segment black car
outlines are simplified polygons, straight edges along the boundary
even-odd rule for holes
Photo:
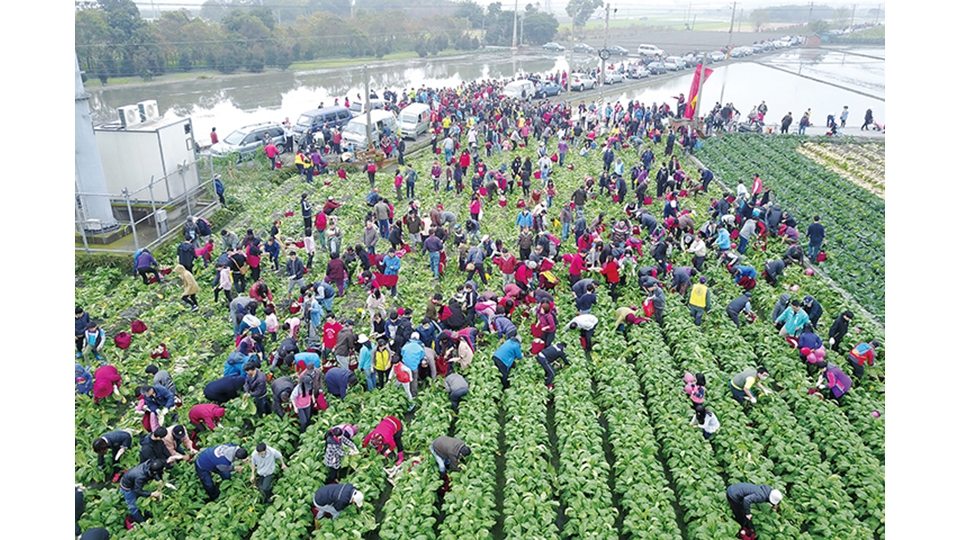
[[[572,49],[576,52],[581,52],[591,54],[596,54],[596,49],[589,45],[584,43],[576,43]]]
[[[620,46],[616,45],[611,45],[606,47],[610,54],[613,55],[627,56],[630,52],[628,50]]]

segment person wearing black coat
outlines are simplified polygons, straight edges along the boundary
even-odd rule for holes
[[[816,329],[820,318],[823,314],[823,309],[820,303],[811,296],[808,295],[803,298],[802,305],[803,309],[807,312],[810,320],[810,324]]]
[[[747,483],[740,483],[729,486],[726,490],[727,500],[736,520],[742,528],[748,531],[752,531],[752,521],[751,504],[770,503],[776,509],[778,504],[782,499],[782,493],[768,485],[758,485]]]
[[[331,484],[323,486],[316,491],[313,500],[313,505],[317,512],[315,516],[319,519],[325,517],[325,514],[330,514],[332,519],[336,519],[343,510],[347,508],[350,504],[356,504],[357,508],[362,507],[364,497],[362,492],[358,490],[350,483],[342,484]]]
[[[188,272],[193,273],[193,263],[196,258],[196,253],[193,244],[187,241],[183,241],[177,248],[178,263],[185,267]]]
[[[669,177],[669,173],[665,163],[662,163],[661,166],[656,175],[657,194],[657,198],[661,198],[664,194]]]
[[[75,535],[80,536],[82,531],[79,524],[79,520],[85,511],[85,501],[83,493],[79,488],[75,488]]]
[[[842,342],[848,331],[848,326],[854,316],[852,312],[848,310],[843,312],[840,316],[836,318],[831,327],[828,334],[830,347],[828,347],[838,353],[841,353],[842,347]]]
[[[137,506],[137,499],[141,497],[149,497],[160,492],[149,493],[143,489],[146,484],[154,480],[161,480],[165,466],[164,460],[152,460],[138,465],[128,470],[120,479],[119,488],[124,498],[133,521],[141,524],[145,519]]]
[[[152,432],[144,435],[140,438],[140,463],[148,462],[154,460],[161,460],[165,463],[167,468],[172,468],[171,455],[163,440],[167,435],[167,429],[161,426],[156,429]]]
[[[451,313],[449,317],[442,322],[445,329],[458,331],[466,325],[466,319],[464,315],[459,301],[455,299],[451,299],[447,305],[447,307]]]
[[[272,407],[273,411],[282,419],[285,412],[284,405],[289,404],[291,395],[294,389],[295,385],[291,378],[285,376],[273,380],[270,384],[273,398]]]
[[[221,405],[239,396],[242,389],[245,383],[246,377],[242,375],[222,377],[210,382],[204,388],[204,396],[206,400]]]
[[[776,287],[780,276],[782,275],[787,265],[790,265],[791,259],[787,258],[785,259],[776,259],[769,261],[764,265],[763,274],[764,279],[772,286]]]

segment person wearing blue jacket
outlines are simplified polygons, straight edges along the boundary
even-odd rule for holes
[[[97,469],[103,471],[106,467],[106,463],[105,456],[109,453],[111,459],[109,467],[106,472],[108,478],[115,474],[116,464],[124,452],[128,450],[132,447],[132,436],[130,432],[121,430],[106,433],[98,438],[93,443],[93,449],[97,456]]]
[[[88,368],[79,363],[75,363],[75,375],[76,393],[79,395],[91,395],[94,379]]]
[[[376,372],[373,366],[373,344],[365,333],[358,336],[357,342],[360,348],[358,355],[358,368],[365,376],[365,382],[367,391],[373,391],[376,387]]]
[[[730,232],[724,227],[719,227],[717,230],[717,238],[714,244],[722,251],[726,251],[730,249],[731,245],[731,241]]]
[[[493,360],[495,365],[501,374],[501,379],[503,390],[509,389],[509,374],[513,364],[517,360],[522,359],[522,354],[519,336],[515,336],[503,342],[493,355]]]
[[[533,228],[533,216],[528,208],[524,207],[517,216],[515,223],[515,225],[521,228],[528,227]]]
[[[223,376],[228,377],[240,375],[244,375],[243,367],[250,357],[247,342],[241,340],[239,350],[230,353],[225,362]]]
[[[742,265],[731,268],[731,272],[733,275],[734,282],[742,286],[745,286],[743,280],[753,280],[754,284],[757,276],[756,270],[749,266]]]
[[[502,313],[497,313],[490,321],[491,328],[495,330],[499,339],[510,339],[517,335],[517,329],[515,324],[507,317]]]
[[[212,473],[216,473],[225,480],[229,480],[232,472],[242,472],[242,466],[234,466],[235,461],[246,461],[248,457],[247,449],[231,444],[223,444],[218,446],[205,449],[200,452],[195,461],[195,470],[211,502],[216,501],[220,493],[218,486],[213,482]]]
[[[398,276],[401,266],[401,259],[397,257],[395,251],[392,247],[383,259],[384,269],[383,274],[387,276]],[[396,284],[390,287],[392,297],[396,297],[397,291]]]
[[[351,370],[338,367],[333,367],[324,375],[324,379],[327,394],[338,396],[341,400],[345,400],[349,387],[357,384],[358,380],[355,374]]]
[[[138,389],[138,394],[142,396],[144,400],[144,407],[152,413],[162,416],[170,409],[175,406],[175,397],[171,392],[162,386],[145,386]]]

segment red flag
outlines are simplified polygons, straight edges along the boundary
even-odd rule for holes
[[[705,68],[702,63],[697,66],[691,85],[689,93],[690,97],[683,114],[684,118],[688,119],[692,119],[695,113],[697,101],[699,98],[699,93],[702,81],[704,84],[707,79],[713,72],[713,69]],[[701,71],[703,75],[701,82]]]

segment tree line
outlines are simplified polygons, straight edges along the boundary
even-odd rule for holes
[[[416,51],[422,57],[450,48],[467,51],[486,45],[511,45],[515,12],[502,10],[499,2],[484,8],[471,1],[454,3],[444,0],[404,0],[403,4],[358,0],[351,6],[349,0],[266,0],[254,4],[247,0],[206,2],[197,17],[187,10],[165,11],[152,21],[144,20],[133,0],[97,0],[78,5],[75,17],[75,49],[86,77],[95,77],[105,84],[110,78],[138,76],[147,79],[170,72],[200,69],[231,73],[239,71],[261,72],[270,67],[285,69],[293,63],[335,57],[381,57],[394,52]],[[522,13],[525,43],[541,44],[553,39],[559,25],[555,17],[528,4]]]

